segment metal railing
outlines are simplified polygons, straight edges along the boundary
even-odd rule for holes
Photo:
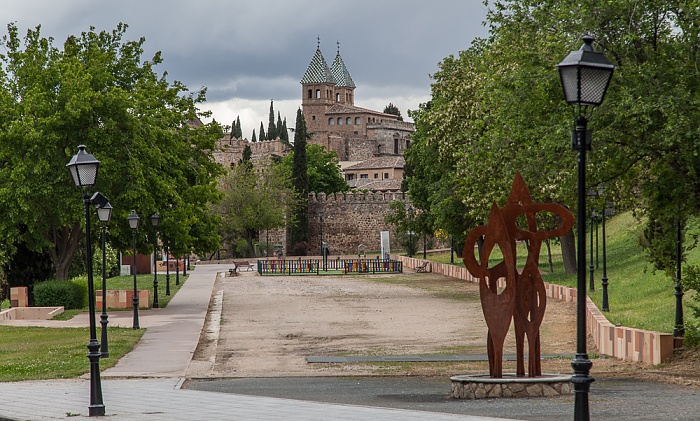
[[[323,259],[308,259],[284,260],[280,259],[258,260],[258,273],[262,275],[283,274],[330,274],[363,273],[403,273],[403,262],[397,260],[385,259],[328,259],[324,267]]]

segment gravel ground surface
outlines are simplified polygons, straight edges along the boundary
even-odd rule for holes
[[[306,356],[385,356],[439,354],[485,355],[486,329],[479,302],[477,286],[435,275],[410,273],[388,276],[340,277],[262,277],[254,273],[242,272],[240,276],[218,280],[205,330],[188,372],[187,388],[212,391],[326,402],[420,410],[525,420],[564,420],[573,418],[573,397],[469,400],[449,399],[451,375],[488,373],[487,363],[446,362],[442,363],[340,363],[308,364]],[[590,394],[591,420],[700,420],[700,382],[697,378],[700,361],[690,356],[661,367],[648,367],[607,358],[595,358],[595,347],[589,342],[594,378]],[[549,300],[541,333],[543,354],[573,354],[575,350],[575,308],[573,304]],[[571,374],[570,358],[543,360],[543,373]],[[514,353],[514,342],[511,335],[506,341],[505,354]],[[515,371],[513,363],[504,363],[504,372]]]

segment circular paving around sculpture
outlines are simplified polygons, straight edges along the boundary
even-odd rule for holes
[[[516,398],[521,397],[550,397],[573,394],[573,388],[571,381],[571,376],[553,375],[545,375],[538,377],[518,377],[512,374],[506,374],[501,378],[492,378],[488,375],[460,375],[451,377],[452,384],[450,396],[456,399]]]

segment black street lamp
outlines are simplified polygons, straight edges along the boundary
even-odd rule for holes
[[[157,267],[157,230],[160,220],[160,216],[155,212],[150,218],[152,225],[154,233],[154,247],[153,251],[154,255],[153,259],[154,277],[153,285],[154,293],[153,304],[153,308],[159,308],[158,293]]]
[[[133,209],[130,215],[126,218],[132,231],[133,263],[133,296],[132,300],[133,308],[133,329],[140,329],[138,312],[139,302],[137,283],[137,268],[136,245],[136,239],[138,224],[140,219]]]
[[[324,215],[324,211],[322,210],[318,212],[320,224],[320,248],[322,257],[323,267],[323,271],[327,270],[327,260],[326,249],[325,244],[323,240],[323,231]]]
[[[615,67],[607,59],[604,54],[595,52],[592,45],[594,37],[587,35],[583,37],[584,44],[579,50],[571,52],[562,62],[557,65],[559,72],[566,102],[576,106],[575,128],[572,133],[572,149],[578,152],[578,188],[577,243],[577,351],[572,364],[573,371],[572,382],[574,386],[575,400],[574,417],[575,421],[590,420],[589,395],[590,383],[595,380],[589,375],[592,364],[587,354],[586,345],[587,334],[586,325],[586,240],[585,236],[586,226],[586,152],[591,147],[591,136],[587,126],[588,121],[586,114],[587,108],[597,106],[602,103]]]
[[[589,270],[590,274],[589,283],[589,291],[595,291],[594,280],[594,270],[593,245],[593,238],[594,218],[596,213],[592,210],[590,217],[590,251]],[[588,197],[595,198],[598,196],[596,191],[592,189],[589,189],[587,195]]]
[[[604,202],[602,213],[602,225],[601,223],[602,231],[602,261],[603,265],[602,286],[603,290],[602,299],[602,311],[609,311],[608,294],[608,283],[609,285],[607,274],[606,237],[606,231],[605,226],[606,216],[612,216],[612,208],[613,204],[610,202]]]
[[[412,258],[413,253],[412,252],[412,237],[413,233],[411,229],[411,228],[413,217],[414,210],[411,205],[407,208],[409,227],[409,232],[408,230],[409,237],[408,258]]]
[[[179,273],[179,255],[176,255],[176,281],[175,285],[177,286],[180,284]]]
[[[681,283],[681,261],[682,255],[681,244],[682,238],[681,223],[679,219],[677,223],[676,242],[676,269],[675,290],[674,294],[676,298],[675,316],[674,337],[684,337],[684,321],[682,300],[684,295]]]
[[[106,286],[106,233],[107,223],[110,221],[112,212],[112,206],[108,201],[106,204],[97,206],[97,210],[98,218],[102,224],[101,242],[102,248],[102,312],[100,317],[101,331],[101,357],[106,359],[109,355],[108,346],[107,324],[108,325]]]
[[[187,276],[187,271],[188,261],[189,255],[187,254],[186,253],[183,257],[183,277],[186,276]]]
[[[423,259],[426,260],[427,258],[427,247],[426,234],[424,231],[423,236]]]
[[[169,256],[170,252],[169,247],[164,247],[164,248],[166,252],[166,296],[170,296],[171,295],[170,290],[170,273],[169,266],[170,268],[169,261]]]
[[[85,219],[86,257],[88,284],[89,319],[89,330],[90,338],[87,347],[89,352],[87,356],[90,362],[90,393],[89,416],[105,416],[105,406],[103,402],[100,376],[99,361],[101,357],[100,345],[96,337],[95,304],[95,292],[93,280],[93,271],[90,226],[90,213],[91,197],[87,192],[83,195]],[[95,184],[99,166],[99,162],[93,155],[86,152],[85,145],[80,145],[78,153],[72,157],[67,166],[71,173],[75,186],[87,190]]]

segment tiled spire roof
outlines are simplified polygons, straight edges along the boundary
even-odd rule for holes
[[[335,80],[320,50],[320,48],[317,48],[316,52],[300,82],[301,84],[310,83],[328,83],[335,84]]]
[[[345,65],[338,50],[338,52],[332,65],[331,66],[331,71],[336,83],[338,87],[354,88],[356,87],[352,79],[350,74]]]

